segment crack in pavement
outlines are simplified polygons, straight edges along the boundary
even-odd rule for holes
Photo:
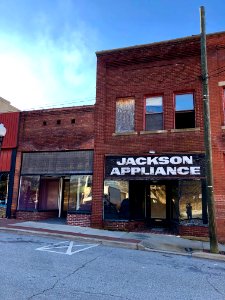
[[[224,297],[225,295],[225,294],[220,291],[220,290],[216,288],[212,282],[210,282],[211,276],[211,275],[207,276],[206,275],[206,280],[208,283],[216,292]]]
[[[73,275],[77,272],[85,267],[90,263],[91,263],[100,257],[101,255],[98,256],[88,261],[80,266],[72,272],[69,274],[61,278],[57,279],[55,283],[50,287],[46,289],[45,289],[42,291],[33,295],[26,299],[28,299],[28,300],[32,299],[37,296],[42,295],[46,292],[47,292],[54,289],[57,284],[61,281],[64,280]]]
[[[123,296],[111,294],[105,293],[95,292],[97,293],[93,292],[83,291],[77,290],[73,290],[73,292],[81,293],[91,295],[97,295],[108,296],[115,297],[121,299],[127,300],[131,300],[131,298],[128,298]]]

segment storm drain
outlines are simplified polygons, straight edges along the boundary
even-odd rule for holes
[[[193,251],[193,249],[191,248],[185,248],[185,251],[188,253],[192,253]]]

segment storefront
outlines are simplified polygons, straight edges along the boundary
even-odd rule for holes
[[[93,151],[74,151],[52,152],[37,152],[23,153],[18,202],[17,211],[17,218],[27,218],[32,219],[32,213],[34,219],[44,219],[48,217],[67,217],[67,214],[90,214],[91,210],[92,198]]]
[[[18,133],[19,117],[19,112],[11,112],[7,113],[0,113],[0,123],[2,123],[6,129],[6,134],[3,141],[0,153],[0,218],[6,218],[4,217],[11,218],[11,208],[13,193],[14,177],[16,160],[17,146]]]
[[[122,221],[139,222],[150,227],[173,227],[182,222],[207,223],[207,210],[205,200],[204,178],[205,174],[204,165],[204,154],[171,154],[169,155],[133,156],[106,156],[105,165],[104,198],[104,220],[108,222],[110,221]]]

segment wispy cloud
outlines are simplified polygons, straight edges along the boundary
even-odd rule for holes
[[[76,28],[72,28],[68,24],[61,28],[57,35],[53,35],[56,28],[51,27],[44,15],[39,15],[38,19],[36,23],[38,30],[34,32],[32,36],[23,35],[19,32],[0,32],[0,96],[10,101],[13,105],[23,109],[34,107],[40,107],[46,105],[57,105],[70,103],[76,100],[78,105],[80,103],[79,99],[94,98],[95,94],[95,76],[96,72],[95,67],[95,56],[94,52],[96,39],[96,35],[94,31],[81,23]]]

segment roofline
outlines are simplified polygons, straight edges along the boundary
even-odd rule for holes
[[[71,110],[75,109],[78,110],[80,109],[93,108],[94,110],[95,104],[91,105],[87,105],[75,106],[64,107],[50,108],[37,109],[29,110],[23,110],[22,113],[44,112],[54,111],[65,110]]]
[[[119,48],[115,48],[110,50],[105,50],[95,51],[96,55],[107,54],[107,53],[116,52],[124,50],[130,50],[138,48],[142,48],[152,46],[174,42],[178,42],[192,39],[199,38],[200,38],[201,35],[199,34],[196,35],[188,36],[180,38],[173,39],[156,42],[145,44],[143,44],[131,46]],[[225,31],[223,31],[219,32],[211,33],[207,34],[207,38],[208,37],[216,35],[225,34]]]

